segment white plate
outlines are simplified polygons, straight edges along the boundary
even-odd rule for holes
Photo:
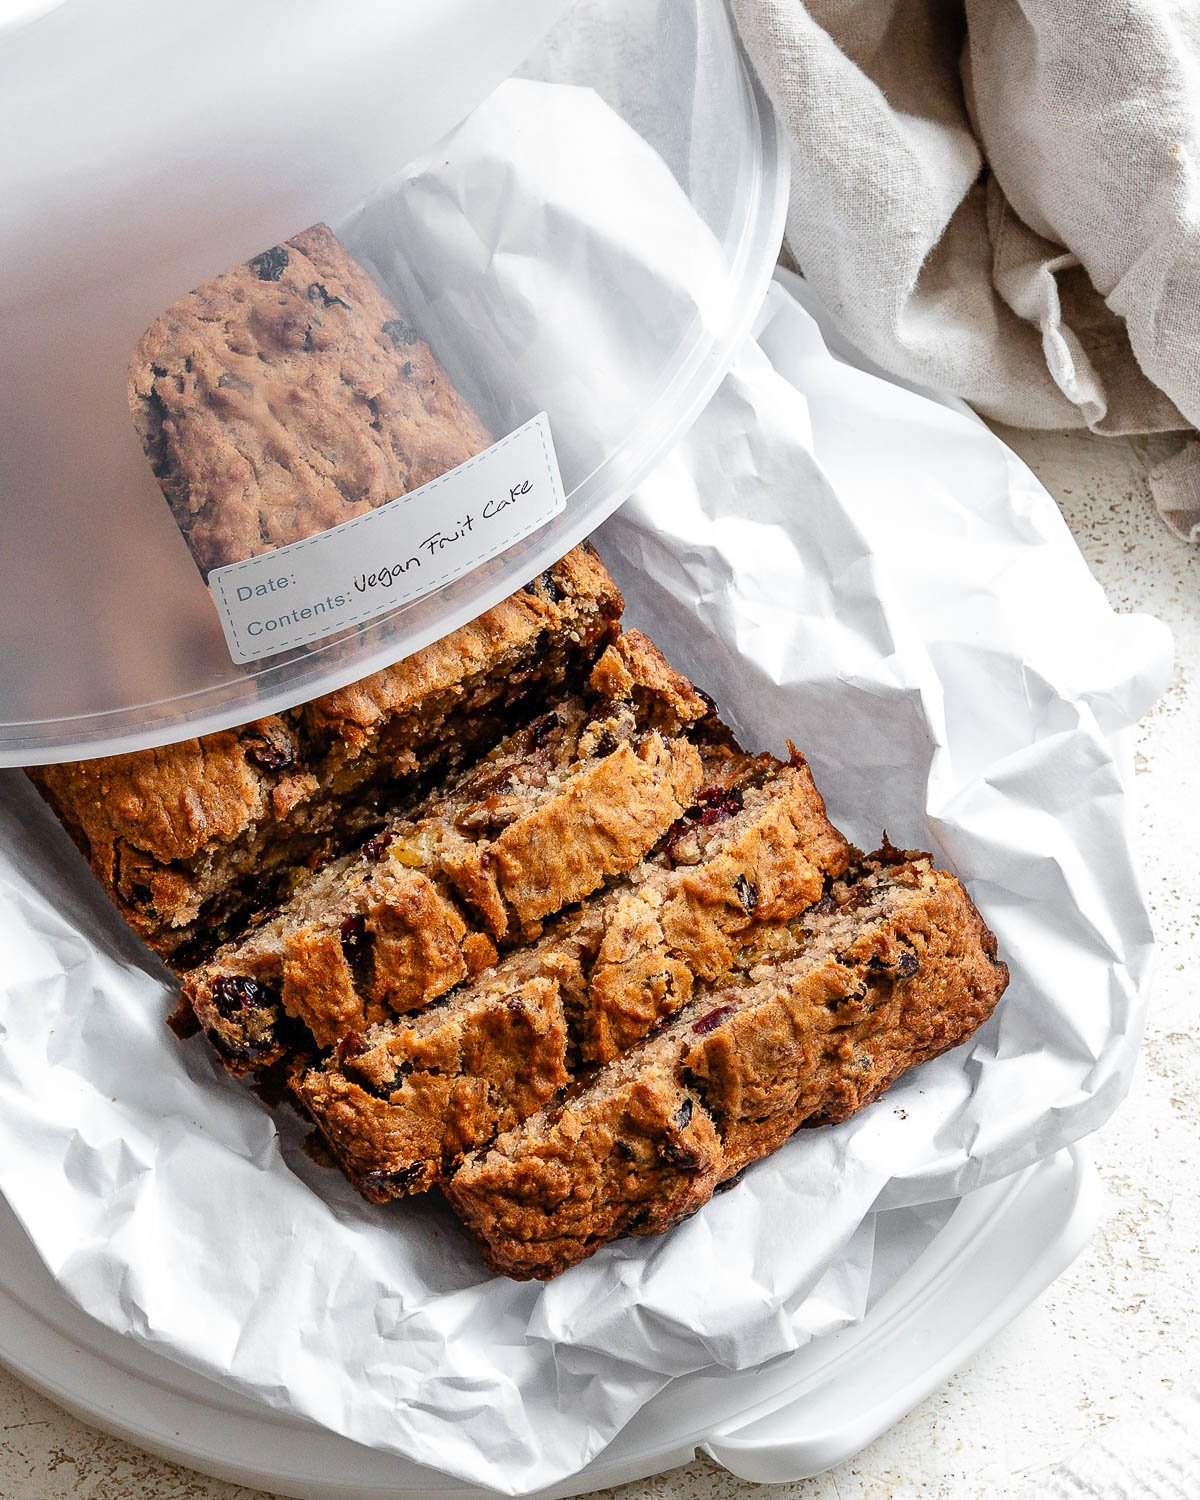
[[[963,1198],[917,1260],[879,1298],[862,1322],[757,1371],[676,1380],[638,1414],[600,1458],[562,1485],[538,1493],[547,1500],[643,1478],[686,1462],[702,1449],[740,1478],[771,1484],[811,1476],[854,1455],[935,1389],[1049,1285],[1084,1247],[1098,1219],[1102,1200],[1095,1172],[1078,1146]],[[0,1203],[0,1359],[24,1380],[83,1420],[161,1456],[224,1480],[307,1500],[386,1500],[390,1497],[473,1497],[493,1492],[462,1487],[446,1476],[256,1405],[105,1328],[68,1301],[44,1269],[10,1211]]]

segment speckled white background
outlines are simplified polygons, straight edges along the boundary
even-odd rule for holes
[[[1110,1196],[1109,1214],[1089,1249],[1047,1293],[950,1382],[858,1457],[817,1479],[771,1488],[783,1500],[887,1500],[894,1497],[965,1500],[1039,1496],[1191,1497],[1200,1493],[1200,1043],[1194,1027],[1194,977],[1200,970],[1200,886],[1193,853],[1200,845],[1200,553],[1173,538],[1154,514],[1144,475],[1154,455],[1153,443],[997,430],[1029,462],[1058,501],[1088,561],[1116,609],[1153,613],[1175,633],[1177,664],[1171,689],[1139,729],[1135,811],[1143,865],[1161,947],[1144,1054],[1130,1097],[1091,1147]],[[262,1500],[261,1493],[196,1476],[92,1430],[0,1371],[0,1500]],[[609,1492],[620,1500],[743,1500],[759,1490],[700,1460],[663,1476]]]

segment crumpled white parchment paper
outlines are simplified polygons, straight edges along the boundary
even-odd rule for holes
[[[618,1243],[544,1288],[487,1277],[451,1216],[431,1201],[372,1208],[301,1150],[303,1129],[224,1076],[198,1040],[181,1047],[162,1023],[174,1003],[163,971],[128,932],[19,772],[0,780],[0,1188],[65,1293],[100,1320],[255,1399],[480,1484],[520,1493],[574,1473],[672,1376],[699,1369],[751,1367],[862,1315],[872,1268],[859,1227],[873,1206],[930,1203],[1010,1172],[1099,1126],[1123,1095],[1136,1051],[1152,934],[1128,844],[1125,732],[1163,688],[1171,654],[1161,626],[1111,612],[1053,504],[1024,467],[969,414],[830,354],[810,314],[776,288],[757,343],[748,345],[691,434],[596,538],[628,597],[628,615],[713,694],[749,744],[781,751],[788,736],[807,752],[835,819],[855,842],[930,846],[963,876],[996,932],[1013,981],[993,1020],[969,1044],[913,1073],[852,1122],[801,1135],[669,1236]],[[588,376],[620,380],[620,348],[594,347]],[[613,227],[614,267],[638,256],[637,224]]]

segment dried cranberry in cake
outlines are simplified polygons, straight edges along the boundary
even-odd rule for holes
[[[394,839],[394,833],[386,829],[367,840],[363,846],[364,857],[370,861],[377,862],[383,858]]]
[[[240,1064],[251,1065],[273,1057],[279,1041],[280,999],[277,991],[260,981],[245,975],[224,975],[211,989],[211,1003],[216,1015],[226,1024],[213,1026],[209,1035],[226,1058]]]
[[[698,820],[701,826],[708,827],[734,816],[743,810],[744,800],[740,788],[705,788],[698,794]]]
[[[370,1045],[364,1033],[360,1032],[350,1032],[340,1042],[337,1049],[339,1058],[344,1062],[352,1060],[368,1050]]]
[[[342,919],[339,928],[342,949],[352,969],[360,969],[364,967],[369,954],[370,937],[367,929],[366,918],[358,912],[349,914]]]
[[[697,829],[710,828],[740,813],[744,807],[743,794],[739,787],[704,787],[697,795],[696,801],[666,833],[659,846],[659,851],[665,858],[679,862],[690,862],[694,855],[695,841],[693,835]]]
[[[265,988],[256,981],[244,976],[231,975],[222,977],[212,986],[213,1004],[220,1015],[227,1017],[240,1015],[251,1009],[258,1008],[261,998],[265,993]]]
[[[724,1005],[715,1008],[698,1017],[692,1023],[692,1031],[697,1035],[705,1035],[714,1030],[734,1012],[735,1007],[731,1005]]]

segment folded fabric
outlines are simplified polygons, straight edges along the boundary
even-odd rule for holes
[[[1024,427],[1087,428],[1103,433],[1189,432],[1200,420],[1200,196],[1200,8],[1191,0],[732,0],[744,41],[791,139],[794,156],[787,242],[801,270],[851,341],[889,371],[963,396],[986,416]],[[1164,518],[1180,534],[1200,541],[1200,443],[1190,434],[1149,477]]]

